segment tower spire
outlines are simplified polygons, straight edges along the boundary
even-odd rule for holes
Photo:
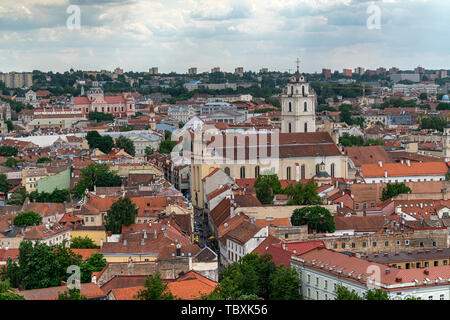
[[[297,73],[299,73],[299,66],[300,60],[297,56],[296,62],[297,66]]]

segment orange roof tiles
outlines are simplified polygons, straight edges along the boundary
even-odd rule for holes
[[[448,171],[448,165],[444,162],[423,162],[421,163],[413,162],[409,165],[406,163],[383,163],[381,167],[377,164],[363,164],[361,165],[363,175],[365,178],[372,177],[384,177],[386,170],[388,177],[403,176],[413,176],[436,175],[445,175]]]

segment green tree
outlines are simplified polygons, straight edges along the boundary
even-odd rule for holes
[[[291,223],[295,226],[299,226],[307,224],[310,231],[323,232],[334,232],[335,228],[334,219],[330,212],[325,208],[318,206],[311,207],[307,207],[295,209],[291,217]]]
[[[61,293],[60,291],[58,294],[58,300],[87,300],[87,297],[83,295],[81,295],[81,293],[80,289],[72,288],[74,289],[69,289]]]
[[[4,165],[9,167],[13,168],[17,167],[17,164],[22,161],[20,160],[18,160],[12,157],[10,157],[5,161]]]
[[[37,161],[38,164],[48,162],[52,162],[52,159],[51,159],[47,157],[40,157]]]
[[[106,154],[110,153],[112,149],[114,146],[114,141],[112,137],[108,135],[105,135],[98,140],[99,144],[97,147],[98,147],[100,151]]]
[[[10,185],[5,174],[0,174],[0,192],[7,193],[10,189]]]
[[[299,290],[300,282],[297,272],[291,268],[287,269],[278,267],[271,274],[269,278],[271,290],[270,289],[269,300],[299,300],[300,298]]]
[[[308,205],[321,204],[322,200],[318,194],[317,184],[312,180],[304,184],[300,183],[294,184],[296,185],[290,184],[284,191],[284,193],[293,197],[287,203],[287,205]]]
[[[446,119],[439,117],[425,117],[421,119],[420,128],[421,129],[431,129],[443,132],[443,130],[448,123]]]
[[[7,201],[7,204],[12,205],[22,205],[24,202],[27,196],[27,193],[25,189],[16,189],[18,190],[14,190],[14,192],[9,197]]]
[[[283,193],[282,187],[278,177],[276,174],[260,174],[255,181],[254,186],[256,191],[257,197],[262,204],[272,204],[273,202],[274,195]]]
[[[419,95],[419,99],[422,100],[427,100],[428,98],[427,93],[422,93]]]
[[[386,292],[385,292],[380,289],[377,289],[373,290],[368,290],[364,297],[366,301],[367,300],[390,300]]]
[[[149,156],[155,153],[155,151],[152,147],[148,146],[145,148],[145,155],[148,156]]]
[[[147,276],[145,284],[144,289],[139,290],[135,298],[141,300],[173,300],[175,298],[168,288],[168,284],[162,280],[160,273],[155,273],[151,276]]]
[[[8,120],[4,122],[6,123],[8,130],[8,132],[10,132],[14,131],[14,126],[11,120]]]
[[[26,299],[22,296],[21,295],[10,292],[6,292],[4,293],[0,293],[0,300],[24,300]]]
[[[12,146],[0,146],[0,156],[6,157],[10,157],[15,156],[18,154],[18,149]]]
[[[411,189],[403,183],[396,183],[392,184],[388,183],[386,187],[382,189],[382,195],[380,200],[383,201],[394,197],[398,195],[398,194],[411,193]]]
[[[79,237],[75,237],[71,239],[71,244],[70,248],[73,249],[98,249],[99,247],[94,242],[94,241],[87,236],[83,237],[85,238]]]
[[[86,136],[86,139],[91,149],[97,148],[102,137],[98,132],[99,131],[89,131]]]
[[[120,198],[115,202],[111,206],[106,215],[105,220],[106,221],[105,226],[107,231],[110,231],[114,234],[120,234],[122,229],[122,225],[129,226],[134,223],[137,210],[134,203],[131,202],[130,198],[126,197],[124,198]]]
[[[36,226],[42,223],[42,217],[38,214],[32,211],[25,211],[27,212],[22,212],[17,214],[14,218],[14,225],[19,226]]]
[[[336,300],[365,300],[360,296],[353,290],[350,292],[346,287],[339,285],[338,284],[336,291],[337,297],[336,295]]]
[[[242,299],[246,299],[250,296],[265,299],[283,300],[300,299],[299,292],[299,281],[297,273],[292,269],[287,269],[275,265],[271,259],[270,255],[247,254],[238,261],[227,267],[223,271],[220,275],[220,281],[218,285],[211,294],[202,296],[201,300],[215,300],[230,299],[235,300]]]
[[[42,202],[58,203],[62,203],[70,200],[70,194],[69,190],[63,189],[61,190],[57,188],[50,193],[46,192],[42,192],[40,193],[36,191],[30,192],[29,197],[30,201],[44,203]]]
[[[256,195],[259,201],[263,204],[273,204],[274,195],[271,186],[268,181],[263,180],[259,183],[257,188],[255,188],[256,192]]]
[[[118,148],[122,149],[127,153],[133,156],[135,156],[135,148],[134,144],[132,140],[128,138],[123,136],[119,136],[116,140],[115,142],[115,146]]]
[[[82,263],[80,267],[81,275],[81,282],[83,283],[87,283],[91,282],[92,278],[92,273],[101,271],[106,265],[107,263],[106,259],[104,259],[102,254],[100,253],[94,253]]]
[[[89,112],[89,120],[98,122],[107,121],[114,121],[114,116],[115,115],[106,113],[100,112]]]
[[[79,199],[82,197],[86,189],[90,191],[94,191],[94,186],[122,186],[122,179],[116,174],[110,171],[109,167],[105,164],[98,164],[90,164],[88,167],[81,169],[81,178],[74,187],[71,191],[74,198]]]

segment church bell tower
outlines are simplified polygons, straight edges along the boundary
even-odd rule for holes
[[[281,96],[282,115],[281,113],[282,124],[281,133],[316,132],[315,117],[316,94],[304,77],[299,71],[299,61],[297,58],[297,71],[290,79]]]

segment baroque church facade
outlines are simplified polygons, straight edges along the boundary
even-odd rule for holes
[[[231,177],[235,179],[253,179],[268,170],[277,174],[280,180],[288,180],[296,182],[313,179],[320,184],[326,184],[331,182],[333,178],[348,178],[348,157],[343,154],[327,132],[316,132],[315,115],[316,96],[309,84],[297,69],[285,88],[281,97],[282,112],[281,119],[281,128],[274,133],[267,134],[267,138],[257,132],[249,130],[237,137],[229,138],[234,133],[219,129],[212,139],[208,138],[198,139],[194,144],[194,157],[198,160],[191,163],[191,200],[195,208],[203,209],[206,197],[203,182],[204,178],[217,168],[221,169]],[[206,150],[213,150],[213,155]]]

